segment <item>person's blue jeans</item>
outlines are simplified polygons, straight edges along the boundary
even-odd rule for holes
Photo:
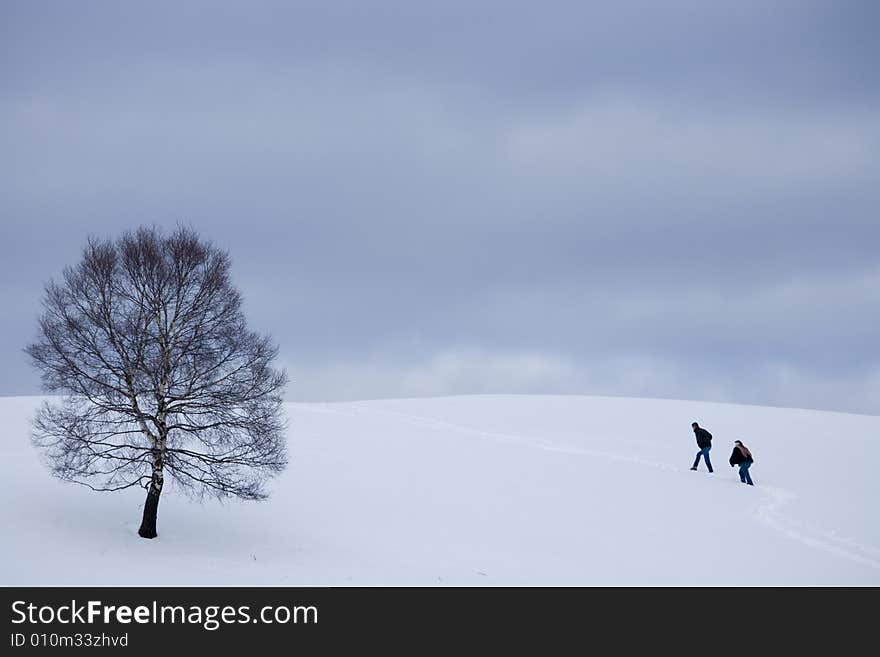
[[[739,471],[739,475],[742,482],[750,485],[754,485],[749,473],[749,469],[752,463],[748,461],[740,463]]]
[[[697,468],[701,457],[701,455],[704,459],[709,472],[713,472],[713,470],[709,456],[709,454],[711,447],[706,447],[700,449],[696,456],[693,466],[693,468]]]

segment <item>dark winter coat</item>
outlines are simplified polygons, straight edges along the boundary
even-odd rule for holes
[[[712,437],[711,433],[700,427],[694,428],[694,430],[698,447],[701,449],[711,447],[711,443]]]
[[[743,446],[735,445],[728,463],[732,466],[745,462],[753,463],[754,461],[750,451]]]

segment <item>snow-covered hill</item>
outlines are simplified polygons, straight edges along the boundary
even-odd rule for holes
[[[0,584],[7,585],[542,585],[880,585],[880,417],[681,401],[563,396],[474,396],[329,404],[289,404],[291,465],[272,485],[272,498],[265,503],[193,503],[167,487],[159,508],[159,538],[151,542],[136,537],[144,494],[139,490],[101,494],[51,478],[27,437],[37,398],[0,398],[3,433],[3,482],[0,492],[6,525],[0,545]],[[695,419],[712,432],[715,473],[689,471],[696,448],[690,424]],[[753,450],[755,487],[744,486],[726,460],[737,437]]]

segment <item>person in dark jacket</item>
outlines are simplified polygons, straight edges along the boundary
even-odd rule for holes
[[[701,457],[703,457],[709,472],[712,474],[713,470],[709,456],[711,445],[712,436],[710,432],[700,427],[697,422],[693,422],[692,427],[694,431],[699,449],[691,470],[696,471]]]
[[[754,460],[750,451],[740,440],[736,440],[729,462],[731,466],[739,464],[739,475],[742,482],[750,485],[754,485],[749,472],[749,467],[753,464]]]

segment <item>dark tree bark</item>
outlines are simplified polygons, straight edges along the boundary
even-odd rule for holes
[[[155,228],[141,228],[114,241],[90,240],[78,265],[65,269],[63,282],[47,284],[37,340],[26,348],[47,392],[64,395],[59,402],[45,403],[35,418],[34,443],[44,450],[55,476],[106,492],[140,485],[148,490],[139,535],[155,538],[158,504],[167,474],[181,490],[197,496],[209,495],[257,500],[265,498],[264,482],[286,466],[281,392],[287,376],[271,367],[278,350],[268,338],[248,330],[241,308],[241,296],[229,281],[229,256],[184,227],[167,237]]]
[[[157,522],[158,506],[164,482],[163,467],[163,461],[160,450],[154,450],[152,453],[152,472],[145,502],[142,520],[138,533],[140,537],[151,539],[157,537]]]
[[[138,531],[139,537],[151,539],[157,537],[157,528],[156,530],[158,508],[161,492],[161,484],[157,486],[155,483],[151,483],[145,502],[141,526]]]

